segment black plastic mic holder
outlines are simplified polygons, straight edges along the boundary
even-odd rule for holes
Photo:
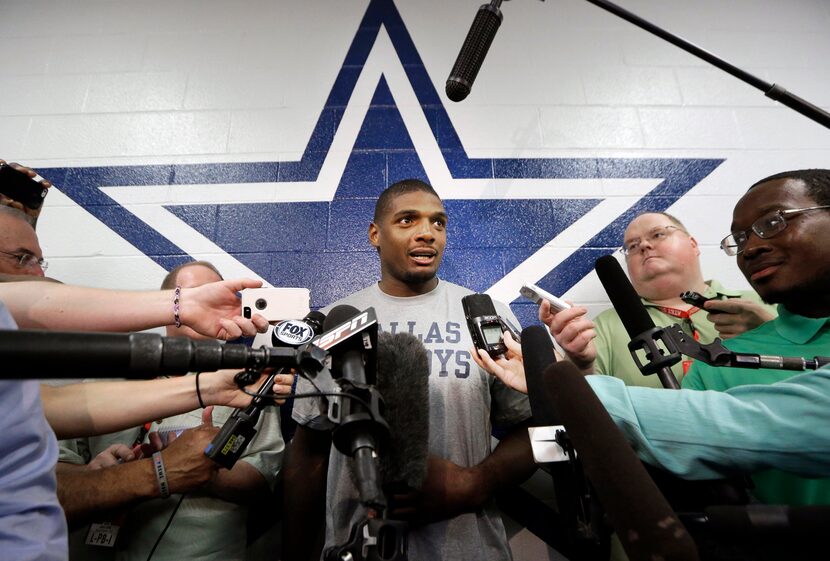
[[[643,375],[658,374],[680,361],[684,355],[712,366],[757,369],[773,369],[798,371],[815,370],[830,363],[830,357],[816,356],[812,358],[778,356],[779,355],[762,355],[751,353],[736,353],[724,346],[721,338],[716,338],[711,343],[703,344],[682,329],[678,323],[665,327],[655,327],[633,338],[628,346],[635,363]],[[647,362],[642,362],[636,351],[644,351]]]

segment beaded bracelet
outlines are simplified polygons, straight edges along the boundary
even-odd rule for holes
[[[174,319],[175,327],[180,328],[182,324],[180,317],[180,308],[181,286],[176,285],[174,293],[173,306]]]
[[[155,452],[152,456],[154,464],[155,472],[162,498],[166,498],[170,496],[168,482],[161,452]]]

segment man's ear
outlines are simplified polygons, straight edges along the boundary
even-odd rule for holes
[[[371,222],[368,229],[368,238],[371,245],[377,249],[379,246],[380,230],[378,226],[373,222]]]
[[[697,241],[693,236],[689,236],[689,238],[697,256],[700,256],[701,252],[700,253],[699,245]]]

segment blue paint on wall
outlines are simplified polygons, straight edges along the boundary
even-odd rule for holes
[[[595,258],[617,248],[625,224],[633,215],[646,210],[665,210],[721,164],[719,159],[646,158],[469,158],[393,1],[371,0],[357,31],[301,158],[297,161],[179,165],[56,168],[43,171],[47,177],[62,177],[61,190],[133,245],[167,269],[189,258],[185,252],[98,190],[102,186],[182,185],[220,183],[239,184],[240,190],[250,183],[316,181],[361,72],[382,24],[386,29],[453,178],[571,179],[576,178],[662,178],[653,190],[542,278],[538,284],[556,294],[564,293],[592,269]],[[365,239],[374,199],[385,186],[402,178],[415,177],[429,180],[384,77],[379,82],[332,202],[277,202],[266,204],[172,205],[167,209],[275,285],[310,287],[314,306],[321,306],[377,280],[378,273],[377,255]],[[445,202],[450,215],[449,245],[441,272],[443,278],[483,291],[600,202],[594,199],[563,199],[553,196],[539,200],[457,200],[448,195]],[[524,323],[534,320],[536,310],[518,300],[512,306]]]

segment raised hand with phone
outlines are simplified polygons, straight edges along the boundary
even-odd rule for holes
[[[34,225],[41,212],[43,203],[48,192],[48,188],[52,186],[51,182],[43,178],[34,170],[16,163],[8,163],[0,159],[0,204],[18,209],[28,215]]]
[[[530,283],[526,283],[520,290],[521,294],[539,304],[539,318],[549,329],[551,334],[562,349],[569,360],[585,373],[593,373],[596,350],[593,341],[596,336],[595,325],[587,316],[587,309],[580,306],[575,306]]]

